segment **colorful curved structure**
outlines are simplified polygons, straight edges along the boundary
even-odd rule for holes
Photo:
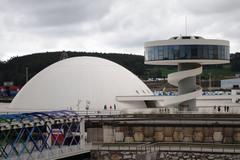
[[[168,82],[173,85],[178,87],[178,95],[173,97],[169,97],[162,100],[160,103],[163,106],[173,105],[178,104],[180,111],[197,111],[196,102],[196,97],[201,96],[202,92],[201,87],[196,85],[196,76],[202,74],[202,65],[208,65],[229,63],[229,42],[224,40],[209,39],[205,39],[201,37],[197,36],[181,36],[179,37],[174,37],[167,40],[150,41],[145,43],[145,64],[156,65],[178,65],[178,72],[169,74],[168,77]]]
[[[64,158],[65,156],[69,156],[84,153],[87,149],[85,145],[84,128],[84,119],[74,112],[62,110],[62,111],[41,112],[37,112],[16,114],[4,114],[0,115],[0,159],[55,159]]]

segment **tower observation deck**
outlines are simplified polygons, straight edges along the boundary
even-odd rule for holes
[[[202,74],[202,65],[207,65],[222,64],[229,63],[229,41],[224,40],[210,39],[205,39],[201,37],[197,36],[181,36],[179,37],[173,37],[167,40],[163,40],[151,41],[145,42],[144,46],[145,64],[154,65],[174,65],[178,66],[178,72],[169,74],[168,77],[168,82],[173,85],[178,87],[178,95],[174,98],[170,98],[168,104],[178,104],[179,110],[182,111],[197,111],[196,102],[196,97],[201,96],[202,92],[201,87],[196,85],[196,76]]]

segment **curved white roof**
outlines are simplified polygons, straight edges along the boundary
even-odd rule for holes
[[[60,61],[50,66],[43,70],[31,79],[19,92],[10,105],[9,109],[30,111],[33,110],[53,110],[70,109],[70,107],[77,110],[79,105],[80,110],[85,110],[86,105],[90,105],[89,110],[102,110],[106,104],[107,108],[116,105],[118,110],[142,108],[146,107],[144,102],[116,102],[116,96],[133,95],[131,96],[144,95],[153,95],[149,88],[136,76],[123,67],[115,63],[105,59],[93,57],[77,57]]]
[[[189,38],[191,39],[186,39],[178,38],[180,39],[175,39],[161,40],[149,41],[144,43],[144,47],[160,46],[171,45],[217,45],[230,46],[229,41],[225,40],[213,39],[207,39],[201,38],[197,39]]]

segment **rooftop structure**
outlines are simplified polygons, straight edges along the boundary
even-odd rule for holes
[[[145,42],[144,46],[145,48],[145,64],[156,65],[178,65],[178,72],[174,73],[168,75],[168,82],[173,85],[178,87],[178,95],[173,98],[167,101],[172,101],[167,104],[179,104],[179,111],[197,111],[196,102],[196,97],[201,96],[202,92],[201,88],[196,85],[196,76],[202,74],[202,65],[208,65],[229,63],[229,41],[213,39],[205,39],[201,37],[197,36],[181,36],[179,37],[174,37],[167,40],[161,40]]]
[[[240,87],[240,78],[235,78],[231,79],[227,79],[221,80],[221,88],[224,89],[239,89]]]

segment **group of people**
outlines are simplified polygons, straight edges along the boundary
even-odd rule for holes
[[[225,111],[223,112],[229,112],[230,110],[229,106],[214,106],[214,111],[221,112]]]
[[[112,107],[112,105],[109,106],[109,108],[111,111],[112,109],[115,110],[117,109],[117,107],[115,103]],[[104,110],[108,110],[108,109],[107,105],[104,105]]]

